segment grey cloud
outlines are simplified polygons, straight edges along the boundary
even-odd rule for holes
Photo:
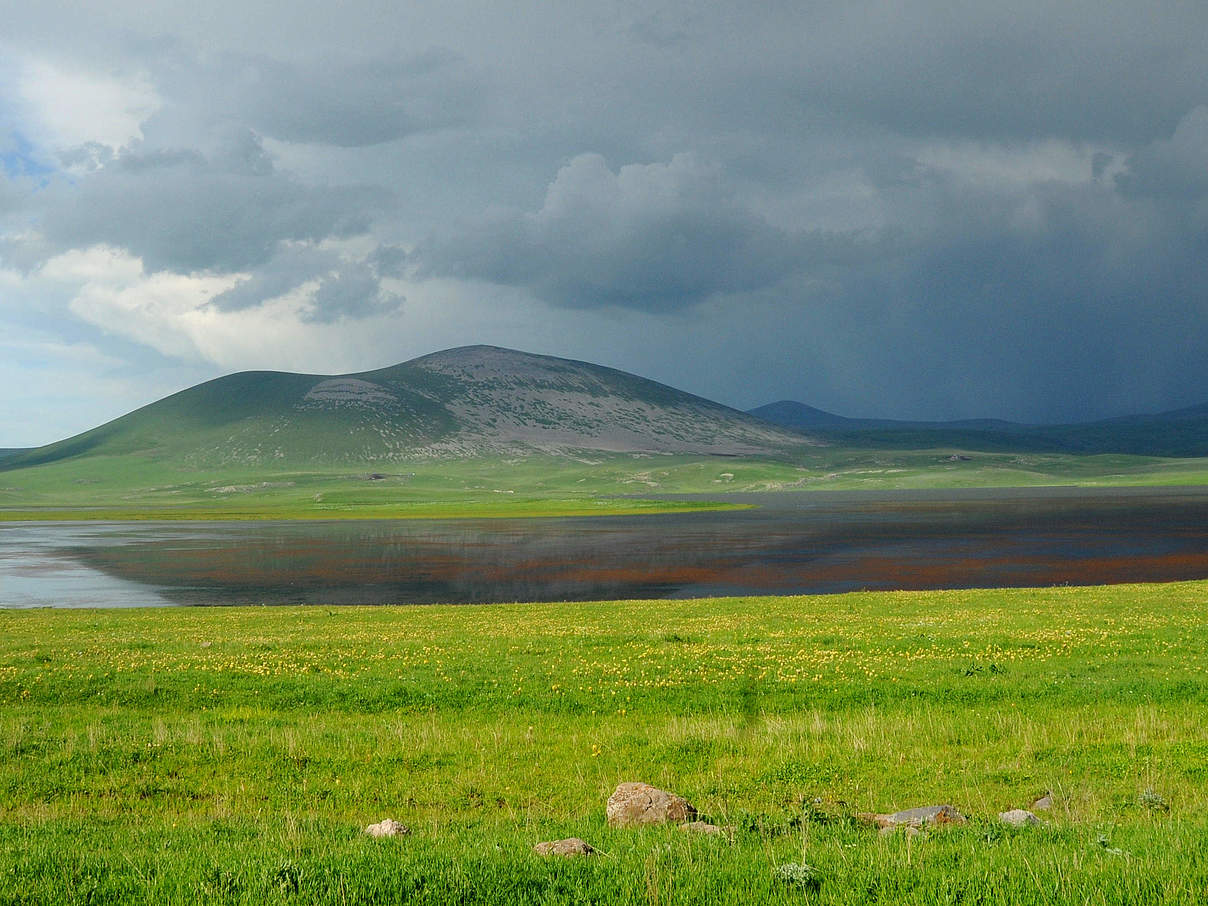
[[[484,90],[458,55],[439,49],[406,58],[385,57],[336,59],[323,55],[300,62],[276,60],[268,57],[228,54],[208,63],[180,57],[177,48],[169,54],[161,54],[159,61],[164,90],[194,111],[214,121],[228,120],[243,123],[263,135],[284,141],[358,147],[397,140],[410,135],[467,124],[477,116]]]
[[[383,200],[380,192],[364,187],[308,186],[276,170],[255,136],[246,130],[232,130],[210,150],[135,147],[118,153],[111,163],[69,185],[59,185],[42,200],[41,224],[49,240],[64,248],[106,243],[122,247],[141,257],[148,270],[172,269],[183,272],[202,270],[230,272],[250,269],[268,260],[281,240],[314,240],[358,234],[367,230],[371,214]]]
[[[924,2],[889,6],[869,0],[821,6],[777,22],[766,71],[778,72],[781,85],[806,105],[819,105],[871,119],[905,134],[936,134],[1000,139],[1057,136],[1088,140],[1143,141],[1168,130],[1191,107],[1208,97],[1208,69],[1203,64],[1203,35],[1208,32],[1208,7],[1198,4],[1165,5],[1158,16],[1151,8],[1122,0],[1080,0],[1058,4],[1028,0],[1013,4]],[[795,45],[800,52],[795,61],[789,52]]]
[[[1128,158],[1125,171],[1116,177],[1116,183],[1125,193],[1166,198],[1177,202],[1208,195],[1208,106],[1199,106],[1183,117],[1170,139],[1159,139],[1140,149]]]
[[[338,267],[341,260],[336,253],[316,248],[311,245],[294,245],[286,244],[249,276],[230,289],[213,297],[208,303],[212,308],[222,311],[238,311],[256,307],[268,300],[284,295],[311,280],[317,279]]]
[[[303,312],[302,319],[316,323],[330,323],[344,319],[353,320],[396,310],[402,303],[402,298],[383,288],[379,269],[370,258],[364,261],[347,260],[332,251],[305,244],[287,244],[246,279],[210,300],[208,306],[221,311],[233,311],[253,308],[313,282],[317,284],[309,307]]]
[[[25,193],[20,190],[15,184],[6,177],[4,173],[0,171],[0,215],[10,210],[15,210],[23,202]]]
[[[114,156],[114,150],[108,146],[95,142],[90,142],[82,145],[67,149],[58,155],[60,165],[69,169],[77,169],[86,172],[95,171],[113,162]]]
[[[313,307],[306,320],[323,323],[330,323],[344,319],[358,319],[397,310],[404,303],[401,297],[382,288],[375,270],[364,264],[348,264],[323,279],[315,295]]]
[[[407,270],[409,259],[406,249],[400,246],[388,244],[381,244],[374,249],[368,257],[368,261],[380,276],[400,278],[404,276]]]
[[[664,311],[688,307],[716,294],[747,291],[773,285],[808,262],[831,252],[826,237],[790,234],[769,224],[727,192],[720,171],[682,153],[666,164],[625,165],[614,173],[600,155],[588,154],[568,162],[548,188],[543,205],[537,212],[498,212],[452,236],[430,240],[415,252],[420,274],[457,276],[528,288],[547,301],[570,308],[609,305]]]

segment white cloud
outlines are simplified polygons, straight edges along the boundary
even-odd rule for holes
[[[254,306],[227,311],[209,303],[251,276],[245,273],[217,275],[202,273],[180,274],[165,270],[147,274],[141,260],[125,251],[102,245],[64,253],[49,260],[34,277],[45,285],[69,287],[71,314],[108,334],[136,342],[173,359],[216,366],[224,370],[258,369],[313,370],[326,368],[356,370],[364,365],[348,349],[380,348],[393,333],[397,319],[392,313],[334,324],[313,321],[323,280],[311,279]]]
[[[969,184],[991,188],[1009,187],[1041,182],[1083,183],[1092,180],[1096,154],[1112,154],[1105,149],[1051,139],[1025,143],[941,142],[926,144],[915,156],[922,168],[947,174]]]
[[[165,271],[146,275],[141,260],[123,251],[103,246],[94,246],[83,250],[74,250],[52,258],[41,269],[40,276],[51,280],[78,283],[80,287],[70,303],[70,309],[77,317],[107,332],[139,342],[166,355],[195,360],[204,354],[197,341],[199,335],[204,335],[206,313],[201,309],[212,297],[234,286],[235,276],[183,275]]]
[[[17,81],[17,92],[22,102],[24,118],[41,142],[60,150],[92,143],[119,148],[142,136],[141,126],[160,106],[160,99],[146,74],[121,76],[80,70],[36,58],[25,61]]]

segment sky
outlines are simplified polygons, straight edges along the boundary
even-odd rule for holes
[[[0,447],[39,445],[82,431],[199,381],[250,368],[339,374],[383,367],[443,348],[483,342],[619,367],[743,409],[788,398],[846,415],[931,419],[994,417],[1031,422],[1076,421],[1208,402],[1208,6],[1204,3],[870,0],[721,3],[630,0],[403,3],[392,0],[207,0],[206,4],[0,0],[0,423]]]

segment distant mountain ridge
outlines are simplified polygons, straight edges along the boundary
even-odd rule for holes
[[[1177,457],[1208,456],[1208,403],[1154,414],[1133,415],[1080,423],[1053,425],[1031,425],[991,419],[973,419],[938,422],[847,418],[798,402],[784,400],[751,409],[749,413],[786,428],[835,444],[881,448],[963,447],[967,449],[1081,453],[1113,453]]]
[[[80,435],[0,460],[0,468],[7,469],[87,455],[136,455],[177,462],[183,467],[339,462],[386,462],[499,454],[599,452],[685,453],[734,456],[780,454],[813,443],[808,437],[714,402],[626,372],[587,363],[488,346],[449,349],[375,371],[341,375],[311,375],[264,371],[233,374],[192,387]]]
[[[850,418],[819,409],[796,401],[782,400],[749,410],[748,413],[785,427],[800,428],[847,428],[851,429],[874,428],[970,428],[1000,430],[1021,429],[1028,426],[997,419],[968,419],[938,422],[886,419]]]

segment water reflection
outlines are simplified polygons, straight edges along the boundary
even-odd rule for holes
[[[7,606],[120,606],[136,604],[306,603],[311,604],[473,602],[823,592],[843,590],[1076,584],[1208,577],[1208,491],[1189,489],[1106,491],[1030,490],[754,495],[761,508],[753,511],[555,519],[248,523],[0,524],[0,604]]]

